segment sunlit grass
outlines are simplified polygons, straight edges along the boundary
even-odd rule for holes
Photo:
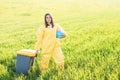
[[[97,80],[120,80],[120,44],[120,11],[119,7],[120,1],[118,0],[91,0],[93,1],[87,0],[48,0],[28,0],[0,0],[0,71],[0,79],[3,80],[43,80]],[[16,55],[16,51],[20,50],[21,49],[34,49],[34,47],[36,40],[36,31],[41,24],[43,24],[44,15],[46,12],[50,12],[53,14],[54,20],[54,21],[62,26],[64,30],[68,33],[68,37],[65,39],[61,40],[61,45],[63,52],[65,56],[65,63],[64,67],[65,67],[64,71],[57,71],[55,68],[55,64],[52,59],[50,62],[49,69],[43,74],[40,73],[39,69],[40,57],[41,59],[40,54],[37,59],[37,60],[28,76],[24,76],[23,74],[18,75],[17,76],[15,71]]]

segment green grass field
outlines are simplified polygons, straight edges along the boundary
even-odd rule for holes
[[[120,80],[120,1],[118,0],[0,0],[0,80]],[[28,76],[24,76],[23,74],[17,75],[16,72],[16,51],[23,49],[34,49],[34,47],[36,40],[36,31],[39,27],[39,26],[43,24],[44,19],[44,15],[47,11],[52,13],[54,18],[54,22],[59,23],[68,34],[67,38],[61,40],[61,45],[63,52],[65,56],[65,63],[64,67],[65,67],[64,71],[57,71],[55,68],[55,64],[53,60],[50,61],[49,69],[45,73],[41,75],[39,69],[40,57],[41,59],[40,54],[37,58],[37,61],[33,67],[32,66],[32,71],[31,73],[30,71]]]

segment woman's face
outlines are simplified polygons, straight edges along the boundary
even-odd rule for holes
[[[46,18],[47,23],[51,23],[51,16],[49,15],[47,15]]]

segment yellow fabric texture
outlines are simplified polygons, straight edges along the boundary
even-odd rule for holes
[[[43,70],[47,68],[48,68],[49,61],[52,56],[53,58],[54,59],[57,66],[58,67],[65,65],[64,64],[64,55],[62,54],[62,50],[61,50],[59,38],[56,38],[56,30],[61,30],[66,34],[63,30],[61,26],[57,24],[55,24],[53,28],[50,26],[49,25],[46,29],[44,25],[39,28],[37,32],[37,41],[35,47],[36,50],[39,50],[41,47],[42,51],[42,56],[41,60],[40,69]]]

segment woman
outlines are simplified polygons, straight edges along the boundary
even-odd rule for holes
[[[40,69],[42,71],[48,68],[48,65],[51,57],[53,57],[54,60],[56,64],[57,69],[58,68],[63,68],[64,66],[64,55],[62,54],[62,50],[61,50],[59,38],[56,38],[56,31],[59,30],[63,31],[64,33],[64,35],[60,38],[64,38],[66,37],[66,33],[65,33],[60,25],[56,24],[54,24],[53,19],[50,13],[46,13],[44,18],[45,22],[45,24],[40,27],[37,32],[37,41],[35,46],[36,52],[37,55],[38,53],[38,51],[41,47],[42,51],[42,56],[41,60]]]

